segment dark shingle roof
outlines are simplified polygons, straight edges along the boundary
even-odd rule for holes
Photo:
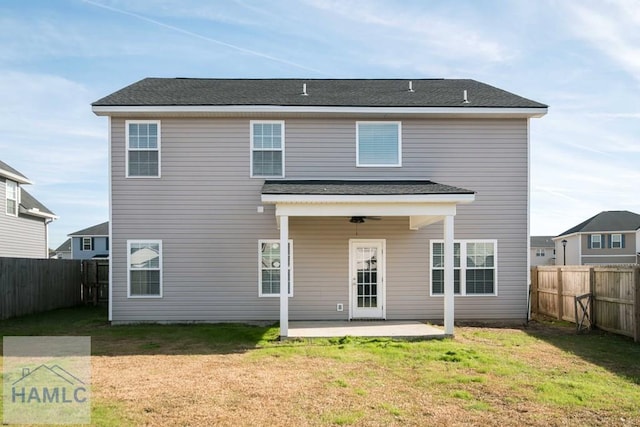
[[[69,234],[69,236],[109,236],[109,221],[103,223],[92,226],[75,232]]]
[[[94,102],[93,106],[244,106],[250,105],[273,106],[395,107],[493,107],[516,108],[544,108],[548,106],[471,79],[259,79],[207,79],[185,78],[146,78]],[[469,103],[463,103],[463,90],[467,90]],[[302,96],[302,87],[306,83],[308,96]],[[409,80],[413,86],[413,92],[409,92]]]
[[[419,195],[442,194],[474,194],[474,191],[427,181],[350,181],[328,180],[300,180],[278,181],[265,181],[262,190],[262,194],[285,194],[308,195]]]
[[[70,252],[71,250],[71,239],[69,238],[56,249],[55,252]]]
[[[557,237],[579,232],[596,232],[619,231],[628,231],[640,229],[640,215],[629,211],[603,211],[572,228],[560,234]]]
[[[530,246],[534,248],[539,248],[554,247],[555,245],[552,239],[553,239],[554,236],[530,236]]]
[[[37,209],[39,212],[50,215],[56,215],[49,210],[49,209],[36,199],[29,193],[25,189],[21,187],[20,200],[20,206],[27,210],[33,209]],[[28,214],[28,211],[23,213]]]
[[[25,176],[21,173],[7,164],[0,160],[0,176],[7,176],[3,173],[9,173],[21,178],[26,182],[30,182],[30,180]]]

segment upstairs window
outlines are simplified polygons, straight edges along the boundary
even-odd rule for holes
[[[160,177],[160,121],[126,121],[126,128],[127,152],[127,177]]]
[[[545,255],[545,249],[540,249],[540,248],[536,250],[536,256],[539,257],[544,257]]]
[[[284,121],[251,121],[251,177],[274,177],[279,178],[284,176]]]
[[[401,136],[401,122],[356,122],[356,136],[357,142],[356,165],[359,167],[400,167],[402,163]]]
[[[6,215],[17,216],[18,212],[18,203],[19,205],[18,194],[19,188],[17,183],[13,181],[6,180]]]
[[[81,241],[81,250],[84,251],[93,251],[94,249],[94,239],[90,237],[83,237]]]
[[[599,234],[592,234],[590,240],[590,248],[595,249],[601,249],[602,247],[602,236]]]
[[[623,248],[623,239],[622,234],[612,234],[611,237],[611,248]]]

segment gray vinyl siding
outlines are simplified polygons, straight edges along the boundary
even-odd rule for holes
[[[6,214],[6,190],[5,179],[0,177],[0,257],[39,258],[47,258],[48,251],[46,247],[46,227],[43,219],[20,214],[16,217],[12,216]]]
[[[279,238],[273,206],[265,206],[264,213],[257,213],[263,179],[250,178],[249,119],[162,119],[161,178],[125,178],[124,119],[112,118],[112,201],[113,321],[220,321],[278,319],[278,298],[258,298],[258,240]],[[455,239],[498,239],[498,296],[456,296],[456,319],[524,319],[526,315],[527,285],[527,214],[528,172],[527,121],[523,119],[410,119],[402,120],[403,167],[395,168],[356,167],[355,121],[360,119],[285,119],[285,179],[424,179],[477,191],[475,203],[459,206],[455,221]],[[408,229],[408,218],[385,218],[359,225],[356,237],[355,226],[343,218],[290,218],[290,230],[294,260],[294,296],[290,301],[290,319],[346,319],[348,315],[349,238],[387,239],[387,319],[442,319],[443,298],[429,296],[429,240],[443,238],[441,222],[415,232]],[[127,297],[126,240],[158,239],[163,241],[163,298],[136,299]],[[336,312],[336,303],[344,303],[344,312]]]

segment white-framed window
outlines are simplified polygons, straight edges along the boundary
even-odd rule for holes
[[[250,125],[251,155],[251,177],[270,177],[279,178],[284,177],[285,163],[285,128],[284,121],[273,121],[251,120]]]
[[[16,216],[18,215],[19,197],[19,188],[18,183],[10,180],[6,180],[6,215]]]
[[[459,295],[497,295],[497,240],[454,240],[454,294]],[[431,295],[444,295],[444,240],[431,240]]]
[[[128,297],[162,297],[162,240],[127,240],[128,289]]]
[[[90,251],[94,250],[94,247],[93,242],[94,242],[93,238],[89,237],[82,237],[81,242],[81,251]]]
[[[358,121],[356,124],[356,167],[398,167],[402,166],[402,137],[401,122],[385,121]]]
[[[623,247],[623,243],[622,234],[611,234],[611,248],[621,248]]]
[[[259,240],[259,253],[258,255],[259,269],[258,273],[259,297],[276,297],[280,295],[280,240]],[[288,293],[289,297],[293,297],[293,245],[292,240],[289,240],[288,275]]]
[[[127,144],[126,169],[127,177],[160,177],[160,160],[161,130],[160,121],[156,120],[151,121],[145,120],[128,120],[126,123],[126,146]]]
[[[536,257],[544,257],[546,255],[545,251],[546,250],[542,248],[538,248],[537,250],[536,248]]]
[[[591,236],[591,241],[590,239],[592,249],[601,249],[602,247],[602,236],[599,234],[594,234],[592,235]]]

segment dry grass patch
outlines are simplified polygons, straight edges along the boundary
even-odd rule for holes
[[[544,426],[567,425],[640,425],[640,367],[636,364],[640,356],[640,346],[625,338],[599,333],[580,335],[562,325],[535,323],[524,329],[457,327],[455,340],[411,342],[364,338],[277,342],[277,328],[230,325],[149,326],[108,327],[99,313],[86,309],[66,315],[51,314],[48,322],[26,318],[0,324],[6,334],[47,334],[45,323],[52,325],[52,334],[93,335],[93,421],[95,425],[204,426],[214,425],[247,426],[295,425],[300,426],[478,425],[485,426],[523,425]]]

